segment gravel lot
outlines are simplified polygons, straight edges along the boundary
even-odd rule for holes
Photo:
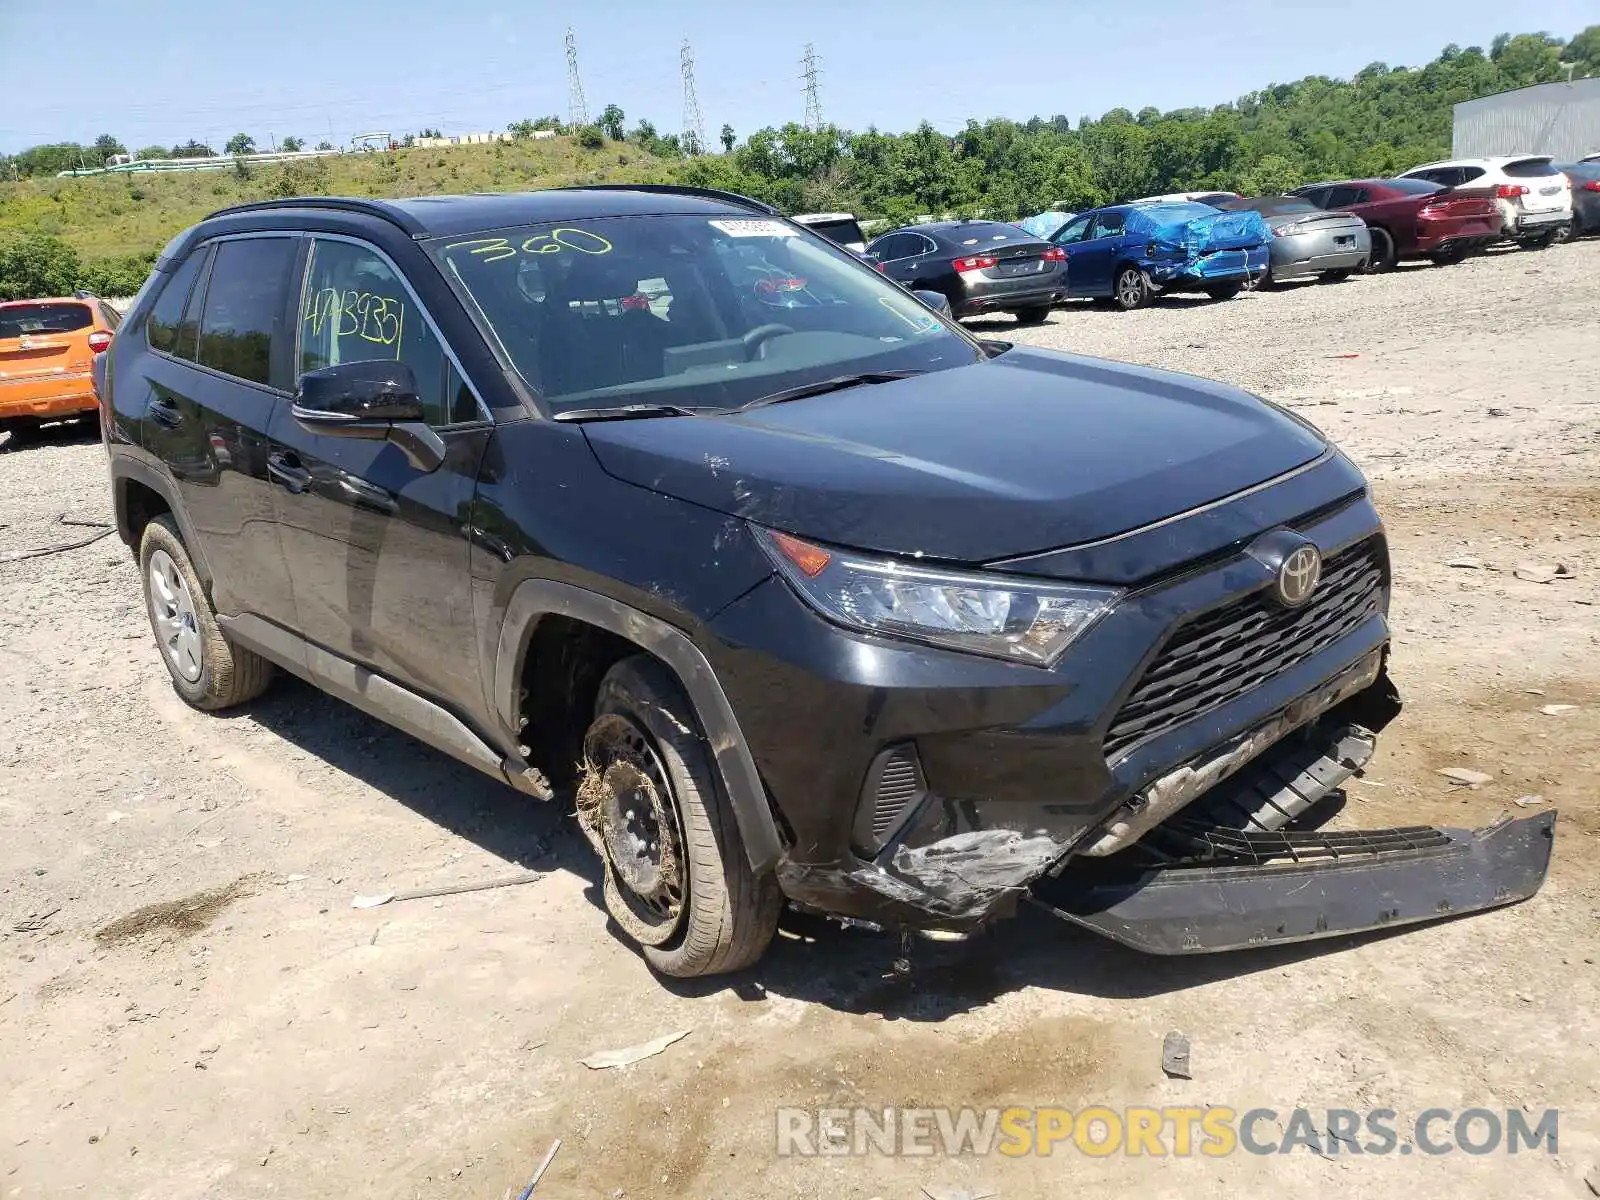
[[[1409,703],[1346,809],[1363,824],[1483,824],[1531,793],[1562,812],[1547,888],[1525,906],[1387,937],[1179,961],[1144,959],[1030,913],[964,946],[918,946],[910,979],[886,978],[894,941],[797,919],[752,976],[713,986],[662,985],[607,930],[586,852],[556,807],[529,802],[292,680],[237,716],[201,717],[175,699],[153,649],[130,556],[114,537],[63,554],[8,561],[9,553],[93,534],[56,519],[110,520],[103,453],[96,439],[67,433],[0,455],[0,1196],[498,1198],[518,1194],[553,1137],[566,1139],[538,1197],[911,1197],[995,1190],[1001,1197],[1112,1195],[1582,1196],[1600,1163],[1600,873],[1600,485],[1600,242],[1210,302],[1174,298],[1132,315],[1073,305],[1018,339],[1222,378],[1297,409],[1338,439],[1368,471],[1391,526],[1397,578],[1395,675]],[[1561,1109],[1559,1155],[1147,1158],[775,1159],[772,1110],[783,1104],[1039,1104],[1393,1107],[1402,1127],[1425,1108]],[[354,911],[353,895],[505,874],[513,863],[548,870],[535,885]],[[619,1071],[588,1071],[580,1057],[688,1028],[690,1035],[658,1056]],[[1169,1028],[1194,1039],[1194,1081],[1165,1079],[1159,1049]],[[1561,562],[1576,578],[1541,585],[1515,576],[1518,564]],[[1436,771],[1465,765],[1494,776],[1482,789],[1453,791]],[[973,326],[1009,338],[1009,320]]]

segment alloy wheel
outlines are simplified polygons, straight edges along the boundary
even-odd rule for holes
[[[185,578],[172,557],[164,550],[158,549],[151,556],[148,569],[148,603],[158,641],[173,670],[186,682],[198,682],[203,670],[204,643],[199,628],[194,601]]]

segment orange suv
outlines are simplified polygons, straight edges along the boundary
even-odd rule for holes
[[[94,355],[107,349],[121,318],[111,306],[88,292],[78,292],[72,297],[0,302],[0,429],[15,436],[28,434],[44,421],[69,418],[99,410],[91,376]]]

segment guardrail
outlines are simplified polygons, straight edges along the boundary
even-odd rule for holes
[[[234,156],[230,155],[138,160],[99,168],[82,168],[58,172],[58,178],[153,172],[173,172],[229,169],[238,161],[251,164],[280,162],[336,156],[348,152],[334,149],[321,150],[265,152]]]

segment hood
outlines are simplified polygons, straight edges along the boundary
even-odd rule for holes
[[[1322,454],[1326,444],[1311,428],[1239,390],[1195,377],[1017,347],[992,360],[893,382],[865,386],[736,414],[594,423],[582,427],[604,469],[617,478],[689,502],[811,539],[856,548],[963,563],[977,563],[1093,541],[1150,524],[1271,479]]]

